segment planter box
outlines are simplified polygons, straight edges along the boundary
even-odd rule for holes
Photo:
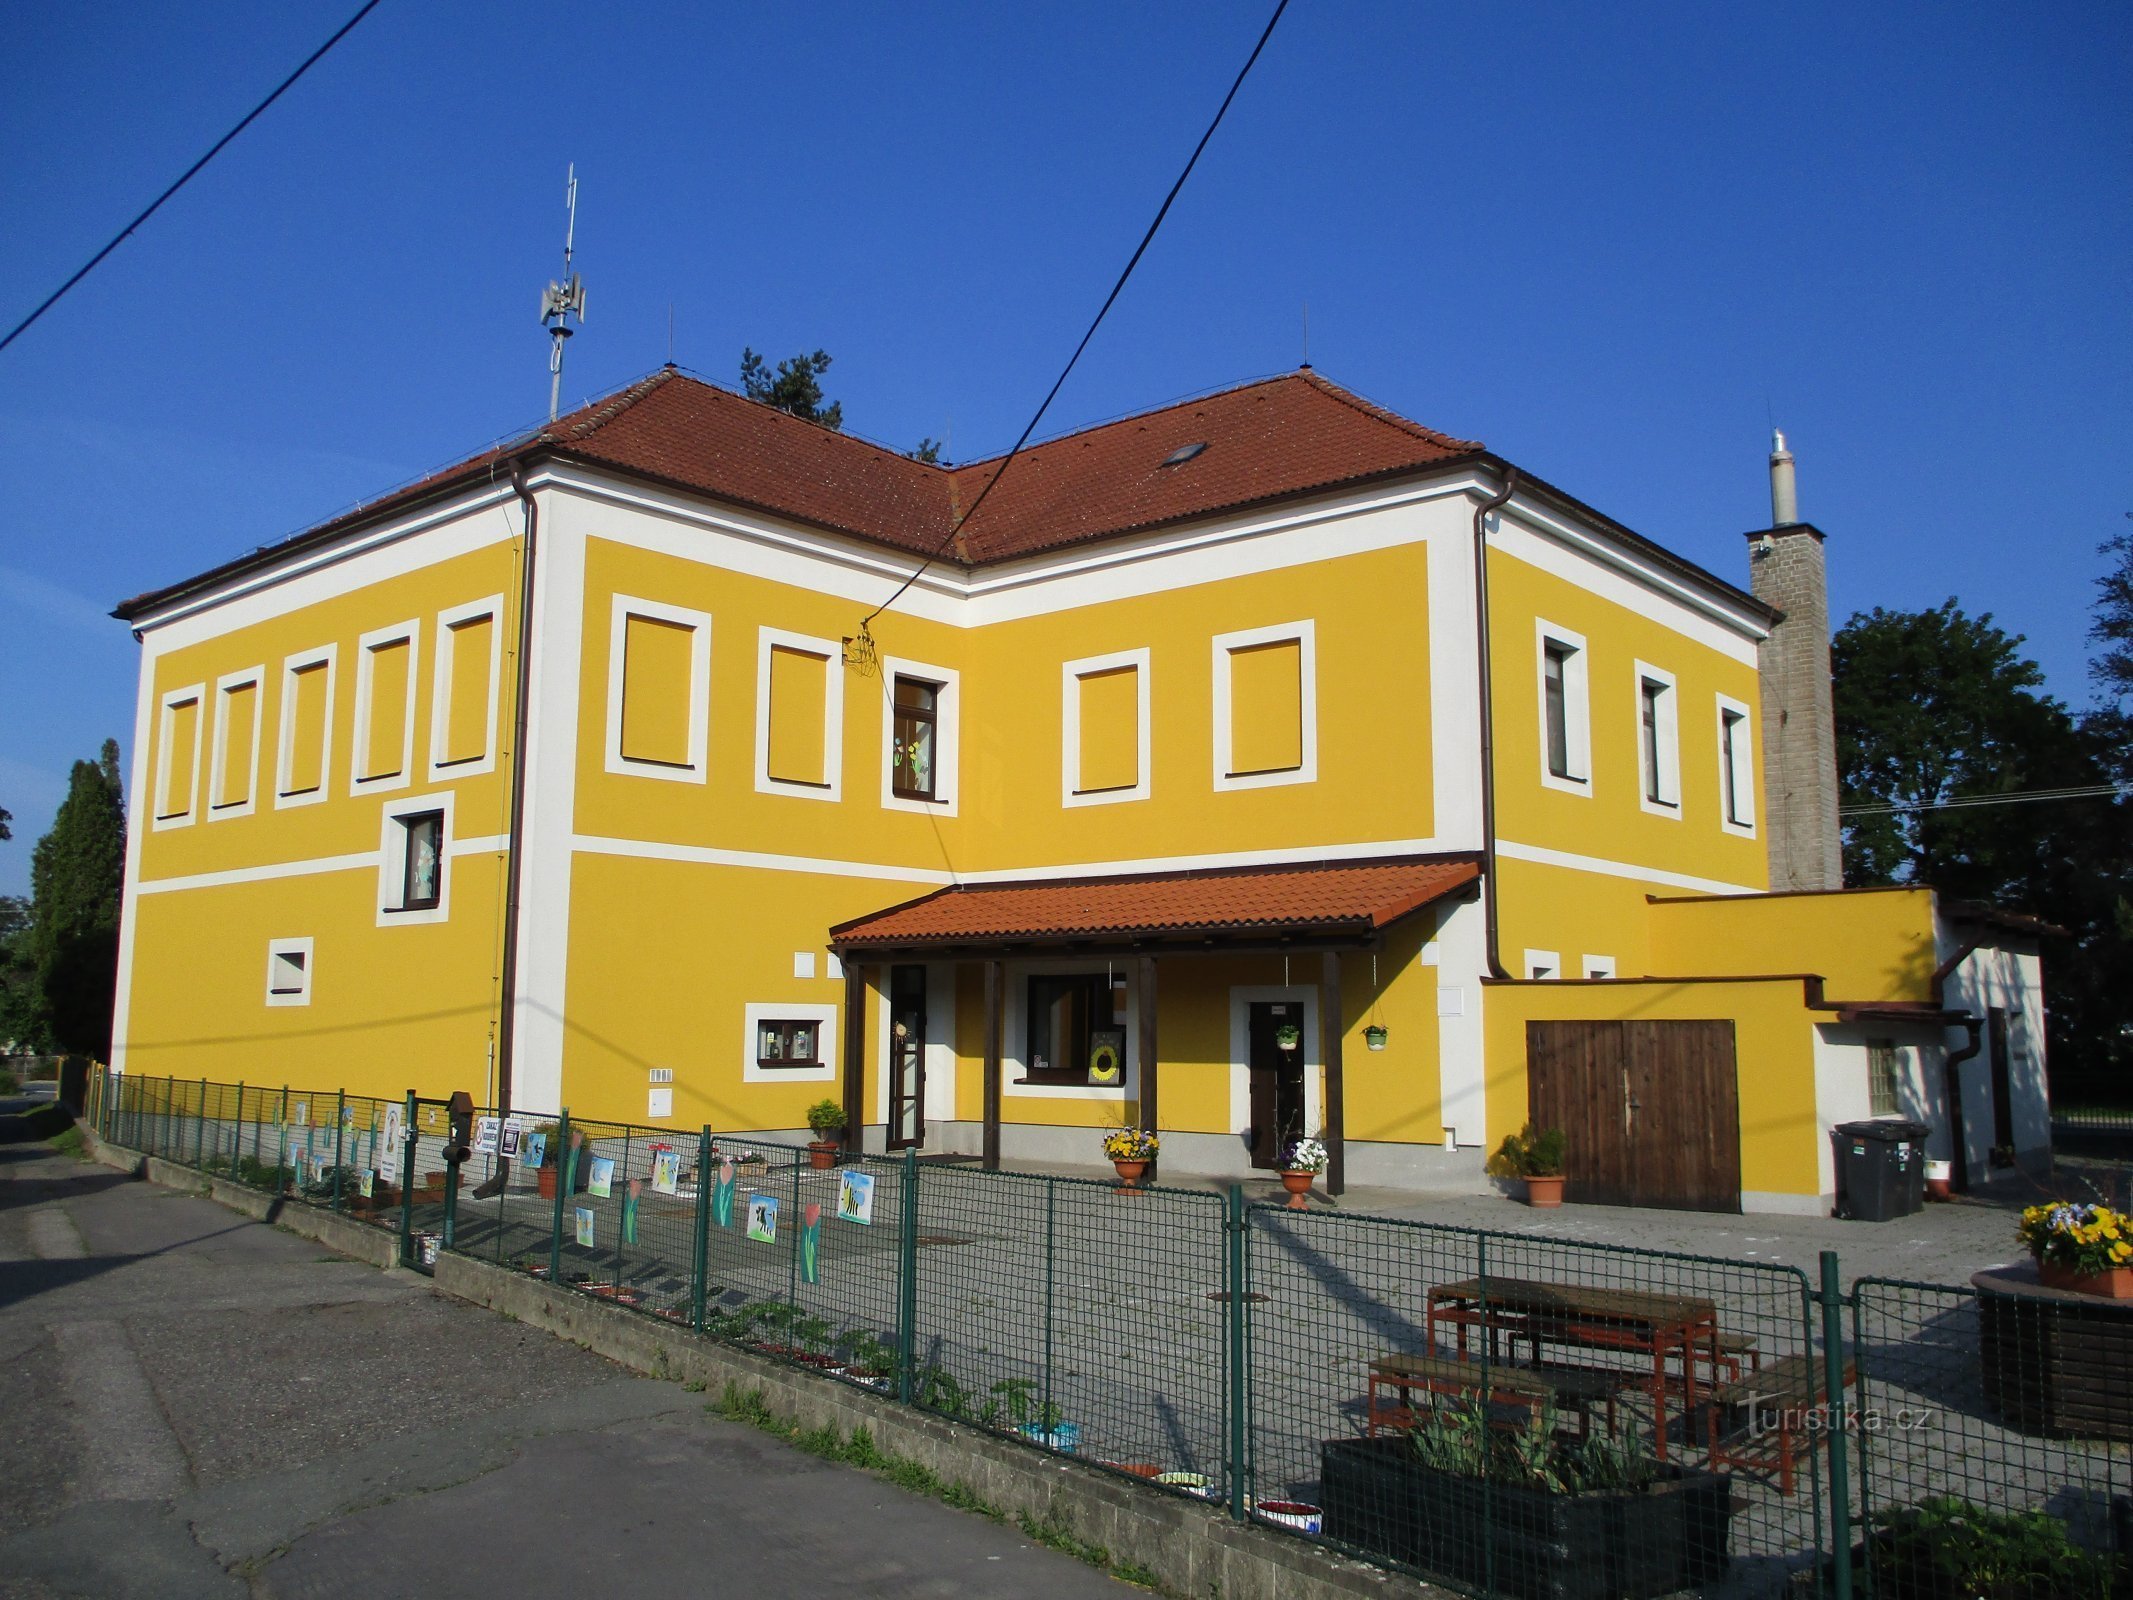
[[[2037,1264],[2039,1280],[2045,1287],[2114,1300],[2133,1299],[2133,1268],[2117,1267],[2097,1273],[2083,1273],[2054,1262],[2040,1260]]]
[[[1647,1600],[1716,1580],[1728,1564],[1730,1480],[1707,1472],[1661,1464],[1659,1480],[1645,1490],[1558,1495],[1446,1473],[1422,1465],[1404,1436],[1324,1441],[1320,1495],[1324,1536],[1437,1576],[1525,1600]]]

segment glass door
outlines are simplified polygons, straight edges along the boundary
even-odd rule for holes
[[[890,998],[889,1098],[886,1146],[891,1150],[924,1145],[925,1136],[924,1103],[925,1026],[927,1009],[926,970],[922,965],[898,965],[891,969]]]

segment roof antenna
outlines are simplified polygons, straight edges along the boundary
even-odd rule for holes
[[[551,384],[549,420],[552,424],[558,417],[561,379],[565,342],[574,332],[567,324],[567,317],[574,315],[581,327],[584,323],[586,294],[582,282],[572,271],[577,185],[573,163],[568,170],[566,198],[568,211],[562,282],[552,282],[542,295],[541,320],[550,333],[552,344],[549,365]]]
[[[1308,304],[1307,299],[1302,302],[1302,370],[1310,370]]]

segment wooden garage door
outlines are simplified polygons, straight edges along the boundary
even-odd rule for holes
[[[1530,1115],[1537,1127],[1562,1127],[1568,1139],[1565,1198],[1577,1202],[1736,1212],[1740,1209],[1739,1133],[1734,1025],[1730,1020],[1616,1022],[1531,1022],[1527,1035]]]

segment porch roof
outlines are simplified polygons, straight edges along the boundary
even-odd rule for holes
[[[830,942],[841,952],[878,959],[894,951],[1001,955],[1015,949],[1133,949],[1151,953],[1248,948],[1370,945],[1386,927],[1440,900],[1469,897],[1481,874],[1474,857],[1413,856],[1350,862],[1257,866],[1175,873],[958,885],[833,927]]]

